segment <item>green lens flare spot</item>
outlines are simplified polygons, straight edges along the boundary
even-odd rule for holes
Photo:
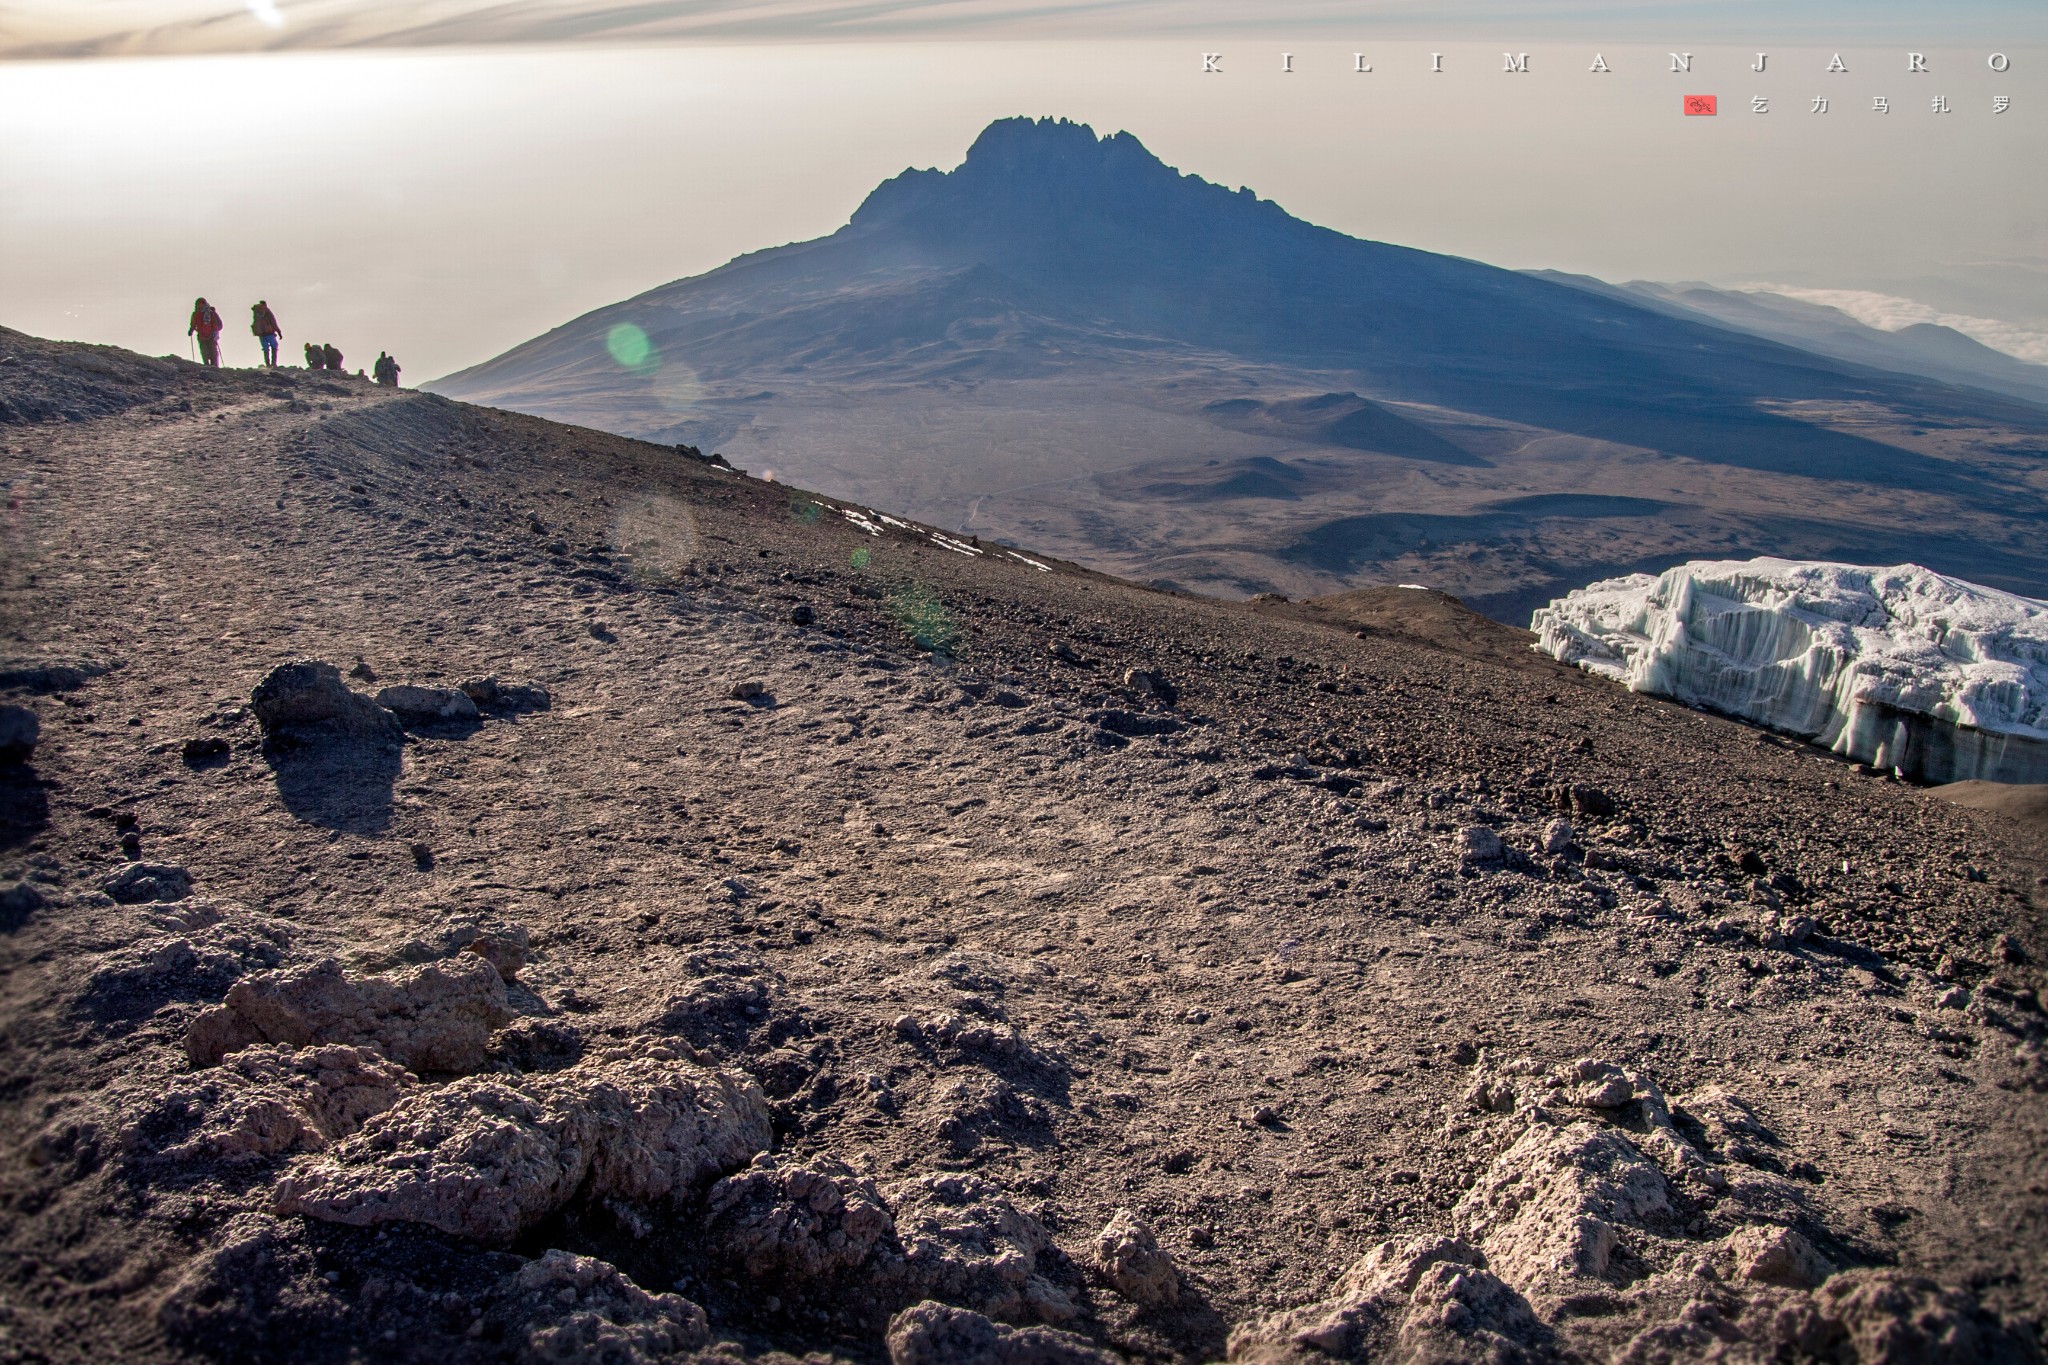
[[[822,516],[823,508],[818,502],[796,497],[791,504],[791,514],[794,519],[807,526],[815,526]]]
[[[653,366],[657,361],[654,345],[647,333],[639,326],[629,323],[620,323],[611,327],[606,338],[607,350],[614,362],[628,370],[642,370]]]
[[[850,557],[851,567],[857,570],[865,570],[869,565],[872,558],[870,551],[865,547],[855,548]]]
[[[959,628],[942,601],[930,590],[921,586],[910,586],[892,594],[889,600],[890,611],[900,628],[921,648],[936,654],[949,654],[959,638]]]

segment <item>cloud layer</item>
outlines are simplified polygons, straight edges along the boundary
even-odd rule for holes
[[[1768,292],[1839,310],[1865,325],[1885,331],[1897,331],[1914,324],[1936,324],[1964,334],[1986,346],[2031,363],[2048,365],[2048,334],[1994,319],[1945,312],[1914,300],[1873,291],[1798,287],[1772,284],[1744,285],[1745,291]]]
[[[1838,42],[2040,40],[2048,29],[2034,0],[1973,0],[1948,6],[1932,32],[1916,0],[1810,0],[1791,17],[1777,0],[1582,0],[1536,8],[1509,0],[1475,0],[1448,17],[1440,0],[1142,0],[13,0],[0,0],[0,58],[77,57],[348,47],[635,41],[812,41],[861,38],[1190,36],[1258,32],[1351,37],[1485,38],[1571,34],[1608,42],[1744,40],[1755,33]]]

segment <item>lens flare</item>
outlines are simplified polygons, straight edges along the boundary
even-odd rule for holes
[[[851,567],[856,570],[865,570],[871,562],[871,553],[866,547],[855,548],[850,557]]]
[[[949,654],[959,638],[959,627],[941,599],[931,589],[914,583],[891,594],[888,604],[892,616],[900,628],[918,647],[937,655]]]
[[[628,370],[643,370],[659,363],[653,342],[643,329],[633,323],[620,323],[610,327],[606,340],[607,350],[614,362]]]

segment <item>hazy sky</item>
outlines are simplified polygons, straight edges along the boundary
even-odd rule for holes
[[[253,360],[246,307],[261,296],[278,310],[291,353],[305,339],[333,340],[357,367],[389,347],[412,383],[483,359],[586,310],[759,248],[832,232],[877,182],[910,166],[952,167],[991,118],[1052,113],[1135,134],[1171,165],[1273,198],[1292,213],[1346,232],[1519,267],[1833,291],[1879,321],[1975,317],[2020,337],[2048,333],[2048,5],[1981,3],[1943,7],[1889,3],[1778,5],[1483,5],[1290,3],[1267,6],[1003,3],[551,3],[125,0],[0,5],[0,52],[56,43],[78,52],[283,46],[265,53],[0,62],[0,323],[49,335],[180,352],[192,296],[207,293],[231,319],[229,361]],[[619,20],[698,38],[622,44]],[[1682,118],[1680,94],[1718,93],[1717,118]],[[562,42],[577,18],[601,14],[606,41]],[[1527,74],[1504,71],[1503,51],[1530,54]],[[1693,52],[1691,74],[1669,71],[1670,50]],[[1223,51],[1223,75],[1202,74],[1203,52]],[[1907,73],[1907,51],[1927,53],[1929,72]]]
[[[1249,32],[1332,37],[1572,36],[1607,42],[1745,42],[1765,33],[1782,42],[2038,40],[2045,29],[2041,0],[1796,0],[1373,0],[836,0],[18,0],[0,5],[0,56],[283,50],[343,46],[643,40],[828,40],[893,38],[1080,37]]]

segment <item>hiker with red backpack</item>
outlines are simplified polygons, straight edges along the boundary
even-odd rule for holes
[[[196,300],[188,327],[188,336],[196,335],[202,363],[209,367],[219,368],[219,337],[224,325],[220,315],[202,296]]]
[[[262,348],[263,362],[266,366],[275,367],[278,363],[279,344],[281,339],[281,329],[274,314],[265,301],[260,300],[252,309],[252,333],[257,336]]]

